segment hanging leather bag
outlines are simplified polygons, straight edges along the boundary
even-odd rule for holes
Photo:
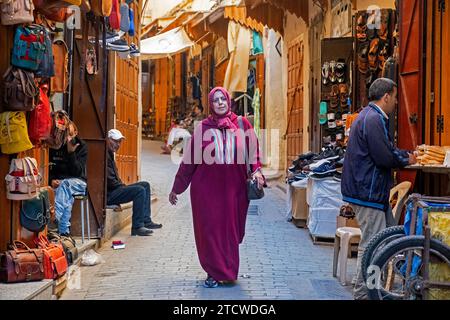
[[[68,62],[68,49],[66,43],[62,40],[55,40],[53,43],[52,48],[54,59],[55,76],[51,78],[51,93],[65,93],[67,90],[69,81]]]
[[[37,70],[35,72],[36,77],[43,78],[50,78],[54,76],[55,74],[54,65],[53,52],[52,41],[50,37],[50,33],[44,28],[43,28],[45,49],[43,57],[39,65]]]
[[[57,150],[61,148],[61,146],[65,143],[68,132],[68,126],[71,120],[69,118],[66,112],[62,111],[56,111],[51,114],[52,121],[52,125],[50,134],[49,138],[45,140],[45,143],[49,148]]]
[[[44,256],[44,279],[56,279],[62,276],[66,273],[68,268],[68,264],[64,250],[62,245],[59,241],[54,241],[50,242],[42,233],[35,241],[36,245],[43,250]]]
[[[39,192],[38,196],[32,199],[22,201],[20,212],[20,220],[21,226],[32,232],[40,232],[44,230],[50,220],[50,206],[48,192],[44,190]]]
[[[1,15],[0,13],[1,19],[1,23],[4,25],[12,25],[26,23],[32,23],[34,20],[33,12],[34,10],[34,6],[32,0],[2,0],[0,5]]]
[[[33,111],[39,95],[39,88],[36,86],[33,73],[22,69],[10,66],[5,73],[3,77],[4,82],[3,87],[4,87],[3,96],[3,109],[10,111]]]
[[[24,112],[4,112],[0,114],[0,140],[1,152],[5,154],[14,154],[28,150],[32,148],[33,146],[29,139],[25,114]]]
[[[90,0],[91,8],[92,12],[97,16],[102,17],[109,17],[111,13],[113,4],[111,0]]]
[[[7,198],[11,200],[26,200],[35,198],[38,194],[39,187],[42,181],[42,178],[39,172],[36,160],[33,158],[25,157],[27,158],[16,159],[12,159],[9,171],[5,178],[7,189]]]
[[[12,55],[11,64],[16,67],[32,71],[36,71],[38,68],[45,54],[45,40],[44,27],[37,25],[31,25],[29,26],[18,26],[15,31],[14,44],[12,51]]]
[[[30,114],[29,126],[28,131],[30,140],[34,144],[39,144],[41,140],[47,139],[50,135],[52,123],[51,115],[50,104],[49,98],[47,94],[49,85],[45,84],[40,87],[40,91],[39,102],[34,110]]]
[[[27,245],[20,241],[15,240],[11,246],[11,250],[6,251],[4,255],[1,256],[0,265],[0,281],[9,283],[35,281],[39,281],[44,279],[44,268],[43,264],[44,256],[42,249],[30,249]]]

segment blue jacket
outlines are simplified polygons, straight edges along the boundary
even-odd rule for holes
[[[354,204],[386,211],[389,204],[389,194],[392,187],[392,177],[391,170],[397,168],[401,168],[408,165],[409,159],[408,152],[395,148],[388,132],[389,124],[389,120],[385,118],[379,108],[372,103],[361,111],[351,128],[344,164],[341,185],[341,189],[344,201]]]

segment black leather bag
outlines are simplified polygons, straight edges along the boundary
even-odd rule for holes
[[[50,207],[49,198],[47,190],[44,190],[39,192],[38,196],[32,199],[22,201],[22,205],[20,211],[20,222],[23,227],[30,231],[35,232],[40,232],[44,230],[48,223],[50,219]]]
[[[248,199],[251,200],[258,200],[263,198],[265,194],[264,195],[264,190],[263,188],[259,189],[258,186],[257,181],[250,178],[247,178],[247,191]],[[245,145],[244,150],[244,154],[247,167],[247,175],[250,176],[250,165],[247,160],[247,150]],[[245,130],[243,125],[242,118],[243,117],[239,116],[238,121],[240,129],[244,132]]]

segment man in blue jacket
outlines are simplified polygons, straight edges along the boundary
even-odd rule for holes
[[[390,214],[389,195],[392,184],[392,169],[401,168],[416,162],[414,154],[395,148],[389,133],[389,114],[393,112],[397,103],[397,86],[391,79],[381,78],[374,81],[369,90],[369,98],[372,102],[366,107],[361,112],[351,128],[344,165],[341,185],[343,200],[349,203],[354,211],[362,232],[361,240],[358,248],[357,271],[356,283],[354,289],[354,299],[367,299],[367,288],[364,283],[360,266],[362,254],[370,238],[386,227],[386,213]]]

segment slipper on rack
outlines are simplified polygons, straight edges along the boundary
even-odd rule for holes
[[[374,72],[378,70],[379,67],[378,54],[380,50],[380,39],[376,38],[371,41],[368,55],[369,69]]]
[[[319,116],[319,124],[322,125],[326,124],[327,122],[327,116],[328,106],[327,102],[323,101],[320,103]]]
[[[329,78],[330,82],[334,84],[335,83],[337,82],[336,69],[336,61],[333,60],[329,62],[330,71],[329,74]]]
[[[368,68],[368,58],[369,46],[369,42],[364,42],[366,43],[362,43],[359,47],[358,58],[358,68],[359,72],[363,74],[367,74]]]
[[[336,63],[335,72],[338,84],[339,83],[344,83],[345,81],[346,64],[342,61],[339,61]]]
[[[324,62],[323,66],[322,67],[322,81],[323,85],[327,85],[329,82],[329,78],[330,66],[329,62]]]
[[[330,98],[330,107],[333,111],[334,110],[338,107],[340,98],[339,97],[339,86],[337,85],[333,85],[331,89]]]

